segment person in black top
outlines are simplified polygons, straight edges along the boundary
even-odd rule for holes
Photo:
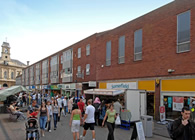
[[[173,122],[173,133],[172,133],[174,138],[172,139],[177,140],[194,140],[195,138],[195,125],[193,121],[191,119],[190,121],[190,116],[191,112],[189,108],[187,107],[183,107],[181,114],[182,116],[177,119]]]

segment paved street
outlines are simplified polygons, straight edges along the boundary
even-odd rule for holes
[[[0,139],[3,140],[24,140],[25,138],[25,130],[24,121],[13,122],[8,119],[8,114],[0,114]],[[69,122],[70,115],[65,116],[67,117],[62,117],[60,123],[58,123],[58,127],[57,130],[53,130],[53,128],[51,133],[47,132],[45,133],[45,137],[41,137],[41,140],[73,140],[71,130],[68,124]],[[118,128],[116,128],[115,131],[115,140],[129,140],[132,130],[125,130]],[[108,131],[107,128],[95,127],[96,131],[96,140],[106,140],[107,138]],[[146,138],[146,140],[170,140],[167,138],[163,137],[155,135],[154,134],[153,138]],[[90,131],[88,131],[86,136],[85,140],[90,140],[92,139],[92,135]],[[80,133],[81,135],[82,133],[83,129],[81,126]]]

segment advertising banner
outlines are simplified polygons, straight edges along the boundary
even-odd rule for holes
[[[165,115],[165,106],[161,106],[159,107],[160,113],[160,120],[161,122],[166,120]]]
[[[182,109],[184,105],[184,97],[173,97],[173,111],[182,111]]]

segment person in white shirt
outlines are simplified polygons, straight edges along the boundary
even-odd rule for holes
[[[32,97],[34,101],[35,99],[36,101],[36,93],[34,93]]]
[[[48,110],[49,115],[50,117],[48,118],[50,118],[48,122],[47,121],[48,127],[48,131],[51,132],[51,121],[53,113],[52,108],[51,102],[49,101],[47,101],[47,105],[46,106]]]
[[[66,110],[68,105],[67,102],[67,97],[65,96],[63,100],[64,112],[66,117]]]
[[[92,129],[92,136],[93,140],[95,140],[95,131],[94,127],[95,119],[94,120],[95,109],[92,105],[92,99],[90,99],[87,101],[88,107],[87,105],[84,117],[84,121],[83,119],[84,122],[84,126],[83,135],[81,135],[81,140],[84,140],[85,138],[86,133],[89,127],[91,131]]]
[[[60,113],[58,117],[58,121],[59,123],[60,119],[62,108],[62,104],[63,102],[61,98],[61,95],[59,95],[57,100],[58,104],[58,105],[60,108]]]

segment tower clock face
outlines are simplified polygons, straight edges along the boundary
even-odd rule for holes
[[[8,51],[6,47],[4,50],[5,53],[8,53]]]

